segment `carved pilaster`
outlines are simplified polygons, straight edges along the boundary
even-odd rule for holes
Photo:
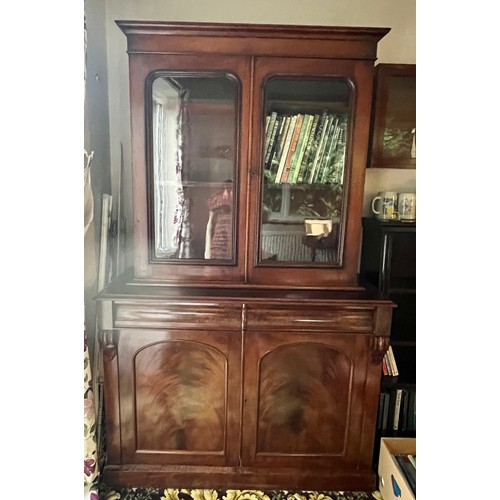
[[[390,342],[390,338],[386,336],[371,336],[370,339],[370,357],[373,364],[380,364],[382,361],[384,356],[388,349]]]
[[[101,330],[99,338],[101,344],[103,357],[108,361],[112,361],[115,357],[117,353],[116,348],[114,341],[113,330]]]

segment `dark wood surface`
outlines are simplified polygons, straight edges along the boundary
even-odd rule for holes
[[[108,296],[98,299],[113,305],[113,324],[102,325],[114,334],[102,343],[106,351],[114,354],[105,358],[106,394],[107,437],[111,450],[105,470],[105,479],[123,485],[160,485],[178,478],[184,485],[210,487],[220,478],[219,486],[239,485],[322,488],[327,487],[374,487],[371,465],[380,374],[380,361],[387,344],[376,339],[388,338],[392,305],[390,301],[328,298],[321,301],[312,300],[259,298],[256,290],[253,297],[230,299],[185,294],[178,289],[178,297],[172,289],[160,297],[129,298]],[[135,471],[128,477],[125,471]]]
[[[131,273],[115,280],[97,296],[103,356],[108,458],[104,471],[104,481],[111,485],[172,487],[373,490],[376,476],[371,468],[382,359],[387,348],[394,303],[380,298],[376,287],[359,285],[357,273],[373,70],[377,41],[389,31],[385,28],[347,28],[136,22],[121,21],[117,23],[127,36],[130,70],[135,260]],[[241,84],[239,99],[240,124],[235,155],[237,165],[234,261],[230,266],[217,263],[159,262],[151,256],[152,215],[150,150],[145,123],[145,82],[151,73],[160,70],[228,72],[237,76]],[[274,74],[347,78],[353,88],[354,118],[349,140],[349,159],[341,264],[336,267],[327,264],[258,266],[260,194],[264,81]]]
[[[416,158],[412,158],[390,157],[384,154],[384,132],[388,125],[390,125],[388,117],[388,104],[391,99],[389,80],[394,77],[400,77],[416,81],[416,64],[397,64],[383,63],[377,65],[375,69],[374,86],[374,95],[372,109],[372,121],[370,131],[369,159],[368,166],[376,168],[401,168],[416,169]],[[416,101],[414,95],[408,95],[406,99],[401,99],[401,107],[399,113],[402,115],[409,115],[413,117],[413,127],[416,127]]]
[[[158,279],[175,283],[231,285],[235,283],[264,286],[307,287],[326,288],[356,285],[368,141],[374,65],[377,42],[388,32],[388,28],[365,28],[303,27],[135,22],[118,21],[118,25],[127,36],[129,59],[132,140],[134,227],[134,267],[136,277]],[[235,74],[240,83],[238,141],[236,155],[238,170],[235,196],[238,208],[235,223],[235,265],[220,265],[216,263],[158,262],[151,256],[152,226],[152,197],[148,198],[146,193],[153,192],[151,169],[153,155],[147,133],[145,86],[151,74],[159,70],[200,72],[207,71]],[[354,126],[350,132],[345,178],[346,202],[342,224],[342,258],[339,266],[317,265],[313,266],[280,264],[275,266],[258,265],[258,259],[262,173],[261,165],[263,144],[262,126],[265,117],[262,105],[265,82],[271,76],[276,74],[294,77],[343,77],[352,85]]]

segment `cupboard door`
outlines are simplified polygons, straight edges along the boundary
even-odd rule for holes
[[[416,64],[378,64],[375,69],[375,83],[372,122],[369,166],[381,168],[416,168]]]
[[[354,120],[354,116],[368,117],[371,94],[371,67],[363,62],[284,58],[257,58],[255,65],[255,90],[253,124],[255,128],[252,167],[256,175],[252,192],[255,209],[250,214],[255,218],[251,224],[257,230],[250,237],[255,253],[254,266],[251,270],[250,280],[261,283],[285,283],[289,285],[330,286],[335,282],[356,282],[358,248],[368,130],[368,120]]]
[[[242,123],[248,120],[249,91],[248,83],[249,62],[243,58],[220,56],[200,56],[141,55],[141,60],[131,54],[130,64],[134,77],[131,81],[131,90],[133,127],[141,129],[132,133],[134,144],[134,173],[136,257],[136,273],[138,277],[158,277],[179,282],[211,280],[224,282],[237,281],[243,276],[244,233],[240,228],[245,226],[240,207],[246,204],[246,163],[247,135],[242,132]]]
[[[239,410],[240,400],[237,394],[240,386],[240,336],[238,332],[228,332],[120,330],[118,336],[118,357],[122,454],[122,463],[149,464],[236,465],[238,454]]]
[[[360,335],[320,333],[293,333],[284,332],[249,332],[246,337],[245,348],[243,457],[245,465],[262,466],[271,465],[280,467],[335,467],[337,471],[359,464],[358,460],[363,459],[364,451],[360,454],[360,444],[362,440],[367,362],[366,336]]]

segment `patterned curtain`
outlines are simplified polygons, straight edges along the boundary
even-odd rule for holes
[[[99,474],[97,446],[96,417],[94,398],[91,365],[86,333],[84,328],[84,371],[83,375],[84,381],[84,491],[84,500],[98,500],[97,485],[97,481]],[[93,151],[89,154],[84,150],[86,160],[84,168],[84,238],[94,218],[94,203],[91,185],[91,180],[90,169],[93,156]],[[86,87],[86,70],[87,36],[86,19],[84,18],[84,79]],[[86,92],[84,95],[84,106],[86,109]]]

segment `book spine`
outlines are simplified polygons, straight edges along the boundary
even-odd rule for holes
[[[274,125],[277,116],[277,112],[273,111],[266,117],[265,138],[264,151],[266,151],[269,144],[270,138]]]
[[[275,120],[269,143],[267,150],[264,164],[267,169],[271,169],[271,158],[276,145],[276,139],[280,126],[282,122],[282,116],[278,115]]]
[[[291,117],[287,132],[287,136],[286,137],[281,155],[279,166],[275,180],[275,183],[281,183],[281,180],[286,161],[287,155],[290,145],[297,117],[297,114]]]
[[[396,431],[398,430],[399,426],[400,413],[401,407],[402,389],[397,389],[396,392],[396,397],[395,401],[394,410],[393,424],[392,429]]]
[[[408,425],[408,415],[409,395],[409,391],[403,388],[402,391],[401,403],[400,424],[400,428],[402,432],[407,431]]]
[[[291,169],[293,159],[297,146],[302,126],[304,115],[302,114],[298,114],[295,123],[293,134],[291,140],[290,145],[281,180],[281,182],[285,183],[289,182],[289,177]]]
[[[320,135],[313,163],[309,177],[309,184],[314,183],[316,178],[317,174],[318,163],[320,159],[325,138],[325,134],[330,120],[329,116],[326,116],[324,121],[322,125],[323,125],[320,131],[321,135]]]
[[[314,119],[313,115],[305,114],[297,146],[294,157],[292,161],[292,165],[291,170],[289,177],[289,182],[295,184],[297,183],[297,181],[306,145],[311,128],[312,124],[312,120]]]
[[[409,459],[407,455],[398,454],[394,455],[394,456],[402,473],[414,495],[416,496],[416,468],[412,464]]]
[[[393,346],[389,346],[388,353],[391,366],[393,374],[393,376],[398,376],[399,374],[399,372],[397,366],[396,361],[392,347]]]
[[[299,174],[297,179],[297,183],[302,183],[307,177],[308,166],[310,161],[311,153],[314,144],[314,140],[320,117],[317,113],[314,117],[308,139],[303,159],[300,168]]]
[[[323,183],[326,177],[327,173],[327,157],[329,149],[330,148],[334,138],[336,123],[337,119],[335,115],[330,115],[328,123],[328,128],[325,133],[324,143],[323,143],[321,155],[319,160],[318,167],[316,173],[316,178],[315,182],[319,183]]]
[[[323,172],[321,182],[325,183],[330,180],[331,176],[331,171],[334,166],[335,162],[335,156],[337,149],[339,141],[341,127],[339,122],[340,120],[337,114],[334,119],[334,124],[330,133],[331,136],[328,144],[323,166],[322,171]]]
[[[289,126],[291,119],[291,117],[287,115],[284,115],[283,124],[281,128],[280,126],[280,131],[279,136],[276,141],[277,143],[276,151],[273,158],[271,159],[272,163],[272,172],[275,178],[279,166]]]
[[[386,431],[388,428],[389,417],[391,400],[389,392],[385,392],[385,396],[383,412],[382,423],[382,431]]]
[[[389,374],[389,372],[387,360],[387,355],[385,354],[383,358],[382,367],[382,371],[384,376],[388,376]]]
[[[379,396],[379,404],[377,418],[377,429],[380,430],[382,429],[383,415],[384,408],[385,398],[386,393],[382,391]]]

